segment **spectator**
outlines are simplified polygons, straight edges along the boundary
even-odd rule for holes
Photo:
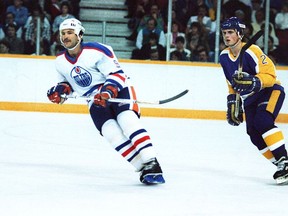
[[[209,0],[207,1],[208,7],[208,13],[211,20],[211,27],[209,35],[209,41],[211,37],[215,44],[215,36],[217,24],[216,25],[217,7],[217,0]],[[224,17],[223,12],[224,11],[220,10],[220,22],[222,22]]]
[[[138,28],[137,27],[138,34],[141,29],[145,28],[147,22],[152,18],[156,20],[156,27],[161,30],[164,31],[165,31],[166,26],[165,25],[164,20],[161,14],[161,12],[157,4],[152,4],[150,9],[150,13],[149,14],[144,16],[140,22]]]
[[[251,0],[252,5],[251,14],[251,22],[256,22],[256,11],[257,11],[262,8],[262,0]]]
[[[50,22],[53,23],[56,16],[60,15],[61,13],[60,4],[60,0],[49,0],[45,1],[44,11],[45,10],[49,15],[50,13]]]
[[[46,53],[48,53],[44,50],[46,49],[45,45],[46,46],[43,42],[43,40],[40,41],[39,54],[36,53],[36,49],[35,52],[30,55],[37,55],[46,56],[45,52]]]
[[[245,21],[243,20],[247,20],[246,17],[246,15],[243,10],[239,9],[240,10],[236,10],[234,13],[234,16],[238,18],[239,19]]]
[[[25,24],[24,28],[24,32],[26,31],[30,24],[34,22],[32,18],[36,16],[41,17],[41,19],[43,19],[45,26],[50,26],[50,30],[51,29],[51,25],[49,20],[45,15],[42,8],[39,4],[34,4],[36,5],[33,5],[32,9],[31,14],[28,18]]]
[[[24,54],[24,41],[20,38],[17,37],[16,30],[17,28],[15,24],[8,24],[7,28],[5,29],[6,31],[6,35],[3,41],[6,41],[9,45],[9,53],[16,54]]]
[[[247,42],[253,35],[254,31],[253,26],[252,27],[251,23],[245,24],[246,25],[246,29],[245,27],[243,34],[244,32],[244,36],[242,40],[243,42]]]
[[[192,22],[187,35],[186,34],[187,40],[187,47],[191,52],[191,56],[196,55],[196,49],[198,45],[203,45],[209,52],[210,50],[210,48],[208,42],[207,36],[201,32],[202,29],[199,23],[197,22]]]
[[[208,51],[203,47],[202,47],[198,49],[197,50],[195,58],[195,61],[202,62],[211,62],[210,60]]]
[[[185,28],[188,21],[190,17],[197,14],[197,10],[198,6],[197,3],[199,3],[195,1],[179,0],[175,0],[177,1],[172,1],[172,9],[176,12],[177,18],[181,24],[182,23],[185,24]],[[185,31],[185,29],[182,30]]]
[[[166,60],[166,50],[163,46],[158,43],[158,35],[155,33],[151,33],[149,37],[149,42],[144,44],[139,51],[138,49],[137,49],[132,52],[132,59],[140,59],[144,60],[151,59],[151,54],[151,50],[157,50],[157,60]],[[152,52],[155,56],[156,55],[155,52]]]
[[[252,22],[251,24],[253,28],[253,35],[257,33],[259,30],[264,29],[265,25],[265,13],[264,9],[260,9],[258,11],[257,9],[255,16],[256,18],[256,22]],[[273,37],[274,41],[274,45],[278,46],[279,45],[279,41],[276,35],[273,24],[271,23],[269,23],[269,35],[271,35]],[[257,39],[256,44],[261,48],[265,47],[264,46],[263,41],[263,36],[258,40]]]
[[[61,14],[57,16],[54,20],[52,27],[52,31],[54,35],[58,30],[61,23],[66,19],[71,18],[76,18],[71,14],[70,13],[71,9],[70,5],[68,1],[63,1],[65,2],[62,2],[60,7],[61,13]]]
[[[242,2],[238,0],[230,0],[228,1],[222,5],[222,8],[225,15],[226,13],[226,17],[234,17],[235,15],[235,11],[240,10],[242,10],[244,12],[245,16],[245,20],[241,20],[245,23],[251,23],[251,7]]]
[[[0,54],[8,54],[9,52],[9,43],[7,41],[1,40],[0,41]]]
[[[157,22],[156,19],[152,18],[150,18],[147,20],[146,27],[140,30],[137,36],[136,43],[136,47],[140,50],[143,45],[144,44],[149,42],[149,38],[151,34],[152,33],[156,33],[156,34],[158,38],[158,43],[164,47],[165,47],[166,43],[165,35],[163,31],[163,30],[160,29],[155,26],[157,26]]]
[[[22,38],[23,34],[23,28],[22,26],[18,26],[15,20],[15,15],[11,12],[7,12],[5,18],[5,26],[7,26],[9,24],[14,24],[16,27],[16,33],[18,38]]]
[[[190,61],[191,53],[191,51],[185,48],[185,38],[182,36],[178,36],[176,39],[176,47],[171,49],[170,52],[170,56],[172,52],[177,51],[182,54],[180,59],[182,61]]]
[[[69,0],[71,7],[72,5],[71,9],[71,12],[74,17],[78,19],[79,17],[80,8],[80,4],[81,0]]]
[[[170,61],[184,61],[182,59],[182,55],[179,51],[175,50],[176,51],[170,52]]]
[[[172,24],[175,23],[177,23],[178,27],[178,29],[179,31],[184,33],[186,28],[186,22],[184,26],[182,23],[178,18],[178,16],[175,10],[172,9],[171,18]]]
[[[222,38],[220,38],[219,45],[219,53],[221,53],[221,51],[222,51],[227,47],[224,42]],[[209,55],[209,59],[212,63],[214,61],[215,57],[215,52],[212,52],[210,49]],[[193,57],[192,59],[194,60]]]
[[[196,22],[200,24],[201,30],[204,33],[209,34],[211,30],[211,19],[208,15],[207,7],[205,5],[201,5],[198,7],[198,11],[197,15],[193,16],[191,16],[187,23],[186,32],[187,35],[190,29],[191,23]]]
[[[274,45],[274,41],[272,36],[269,36],[268,39],[268,55],[271,59],[275,65],[279,65],[279,62],[281,65],[281,60],[283,59],[282,57],[281,50],[280,50]]]
[[[60,39],[59,31],[57,31],[57,35],[55,35],[55,39],[51,45],[50,48],[50,55],[55,56],[61,51],[63,51],[65,49],[62,45]]]
[[[288,1],[286,0],[270,0],[270,20],[274,25],[275,27],[275,20],[277,13],[279,13],[282,9],[283,3]],[[263,8],[266,4],[266,1],[264,1],[263,6]]]
[[[127,15],[123,18],[133,18],[134,14],[134,13],[137,9],[137,5],[138,1],[136,0],[126,0],[124,4],[126,5],[127,9]]]
[[[275,23],[276,33],[279,39],[279,44],[281,47],[286,46],[284,47],[288,47],[288,37],[287,39],[288,31],[288,3],[284,3],[282,6],[281,11],[277,13],[275,19]]]
[[[50,55],[55,56],[57,55],[64,50],[63,46],[60,44],[56,44],[55,47],[52,43],[50,50]]]
[[[224,42],[222,38],[220,40],[219,46],[219,50],[220,54],[224,49],[228,48],[227,47]]]
[[[126,7],[127,5],[128,12],[127,16],[124,17],[127,18],[131,18],[135,17],[135,12],[136,12],[139,5],[143,8],[144,14],[145,15],[149,14],[151,6],[152,5],[151,0],[127,0],[125,3]]]
[[[205,4],[208,8],[208,14],[212,22],[216,20],[217,6],[217,0],[206,0],[205,3]],[[203,3],[204,5],[204,2]]]
[[[261,28],[261,24],[264,23],[265,23],[265,12],[263,8],[258,9],[255,13],[255,19],[256,21],[251,23],[251,24],[253,28],[253,35],[258,32]]]
[[[12,12],[15,16],[15,21],[17,25],[17,26],[22,27],[24,26],[27,20],[29,13],[28,9],[27,8],[23,6],[23,0],[14,0],[13,3],[13,5],[8,6],[6,12]]]
[[[219,37],[217,36],[216,35],[216,26],[217,28],[216,23],[217,21],[215,20],[211,22],[211,30],[208,36],[208,45],[210,52],[209,50],[209,55],[211,56],[215,56],[215,48],[216,50],[215,41],[216,37]],[[222,10],[221,9],[220,16],[220,23],[223,22],[224,18],[224,15]],[[213,3],[213,5],[218,3],[216,2],[217,3]],[[216,10],[215,11],[216,13]]]
[[[26,7],[27,8],[29,13],[31,12],[33,7],[34,7],[35,4],[37,4],[41,5],[42,8],[44,5],[44,1],[46,0],[22,0],[23,2],[22,6]],[[12,0],[7,0],[10,1]]]
[[[178,23],[174,22],[172,24],[170,39],[169,38],[170,44],[170,48],[175,48],[176,46],[176,39],[178,36],[182,36],[183,37],[185,41],[184,40],[184,44],[186,47],[185,33],[179,31],[179,27]],[[167,37],[167,33],[166,36],[166,40],[168,39]]]
[[[133,31],[132,32],[130,36],[126,37],[124,37],[128,40],[135,41],[137,37],[138,31],[139,30],[137,30],[140,23],[146,13],[145,9],[143,5],[143,4],[138,3],[140,4],[137,4],[135,12],[134,12],[132,17],[129,19],[128,24],[128,28]]]
[[[269,29],[268,33],[269,35],[267,36],[271,36],[273,39],[273,43],[275,46],[279,46],[279,40],[275,33],[274,27],[272,23],[269,23]],[[264,48],[264,36],[261,36],[256,42],[256,43],[260,48]],[[264,32],[265,28],[265,23],[262,23],[261,28],[260,26],[261,30],[263,30]]]
[[[169,0],[154,0],[153,2],[158,5],[161,10],[163,9],[167,9],[166,8],[168,5]]]
[[[150,59],[148,60],[161,60],[160,57],[159,50],[157,49],[151,49],[150,54]]]
[[[32,20],[28,26],[25,33],[25,52],[26,54],[30,54],[34,53],[36,49],[37,31],[37,21],[39,18],[40,22],[40,43],[43,43],[43,50],[44,48],[43,54],[48,55],[50,54],[50,46],[51,32],[51,28],[50,23],[45,22],[45,19],[44,14],[33,14],[32,19]]]

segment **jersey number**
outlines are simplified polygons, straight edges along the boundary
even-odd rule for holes
[[[268,57],[265,55],[261,55],[260,57],[262,60],[262,64],[267,64],[266,58]]]

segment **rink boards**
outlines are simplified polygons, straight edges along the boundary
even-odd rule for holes
[[[226,119],[226,97],[228,92],[226,83],[220,64],[206,63],[178,62],[159,62],[127,60],[120,59],[119,61],[123,69],[129,76],[131,82],[137,91],[138,99],[151,101],[165,99],[189,88],[189,93],[181,98],[172,102],[161,105],[141,105],[141,111],[143,116],[184,118],[222,120]],[[12,110],[25,111],[48,112],[79,113],[88,113],[87,105],[81,100],[69,99],[64,105],[51,104],[46,95],[47,90],[58,82],[57,80],[54,62],[55,57],[15,55],[0,55],[0,61],[1,65],[0,72],[2,78],[0,88],[0,110]],[[284,87],[288,87],[288,74],[287,67],[277,67],[278,76]],[[288,123],[288,103],[286,99],[277,121],[280,122]]]

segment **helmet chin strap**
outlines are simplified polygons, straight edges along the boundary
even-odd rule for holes
[[[70,48],[66,47],[63,42],[61,36],[60,39],[61,45],[66,49],[70,51],[74,50],[81,42],[81,39],[79,35],[77,35],[78,39],[78,42],[74,47]]]

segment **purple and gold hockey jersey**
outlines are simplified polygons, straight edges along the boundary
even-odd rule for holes
[[[280,84],[276,77],[276,71],[275,66],[271,59],[263,53],[263,52],[257,45],[251,45],[245,52],[243,56],[243,72],[246,72],[252,75],[255,75],[261,80],[262,88],[271,87],[275,84]],[[220,63],[223,69],[228,85],[229,94],[235,93],[235,92],[231,85],[232,76],[238,68],[239,64],[239,56],[234,57],[229,48],[225,48],[220,55]],[[241,95],[244,100],[250,96],[254,95],[254,93],[243,92]],[[242,47],[246,44],[242,43]]]

